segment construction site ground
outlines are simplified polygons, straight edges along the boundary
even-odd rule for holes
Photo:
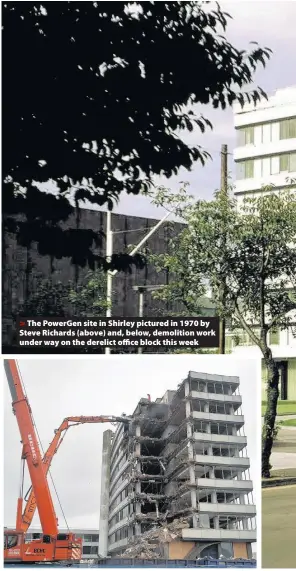
[[[264,568],[295,568],[295,533],[296,511],[296,485],[263,489],[262,492],[262,564]]]

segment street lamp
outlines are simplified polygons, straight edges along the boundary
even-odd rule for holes
[[[144,293],[148,291],[153,291],[167,287],[164,285],[151,285],[139,286],[135,285],[137,286],[133,286],[133,290],[138,291],[139,296],[138,315],[139,317],[143,317],[144,303]],[[138,354],[142,353],[142,350],[140,346],[138,349]]]
[[[113,233],[121,233],[121,231],[117,232],[112,232],[111,219],[111,211],[107,211],[106,238],[106,255],[107,261],[111,261],[112,256],[113,252]],[[133,249],[129,254],[130,256],[134,256],[140,249],[148,240],[160,227],[165,221],[173,212],[168,211],[162,219],[153,227],[149,231],[144,237]],[[117,274],[118,270],[109,271],[107,273],[107,285],[106,300],[107,302],[106,317],[109,318],[112,316],[112,283],[113,277]],[[110,354],[110,348],[106,347],[105,354]]]

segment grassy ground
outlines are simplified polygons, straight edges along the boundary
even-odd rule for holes
[[[278,405],[277,414],[279,415],[292,414],[296,414],[296,401],[282,401],[278,400]],[[263,400],[261,409],[262,411],[262,417],[265,413],[266,407],[266,402],[264,401]]]
[[[296,510],[296,486],[285,486],[276,488],[263,489],[262,494],[262,564],[264,568],[295,568],[295,532]]]
[[[272,470],[271,474],[272,476],[272,478],[279,478],[296,477],[296,468],[287,468],[285,469],[280,469]]]
[[[281,422],[282,426],[289,426],[296,427],[296,419],[290,419],[282,421]]]

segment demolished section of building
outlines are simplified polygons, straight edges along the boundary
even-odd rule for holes
[[[151,401],[149,396],[140,400],[128,424],[119,426],[115,433],[106,430],[103,449],[101,506],[100,523],[100,555],[136,557],[163,557],[173,559],[192,559],[203,557],[252,558],[251,544],[256,540],[255,518],[256,512],[252,494],[253,486],[249,473],[250,461],[246,454],[247,439],[244,433],[244,418],[241,411],[242,399],[239,393],[239,378],[226,376],[204,374],[191,371],[175,391],[169,389],[162,398]]]

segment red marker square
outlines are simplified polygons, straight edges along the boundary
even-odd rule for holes
[[[26,322],[22,321],[20,321],[20,327],[22,327],[26,325]]]

